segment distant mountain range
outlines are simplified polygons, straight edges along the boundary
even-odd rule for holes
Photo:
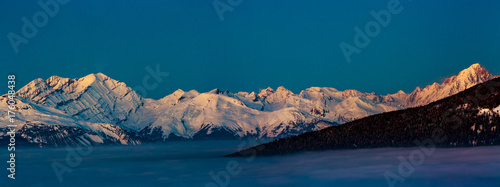
[[[366,148],[419,146],[428,147],[447,147],[489,145],[500,145],[500,77],[495,79],[482,83],[457,94],[424,106],[417,107],[375,115],[318,131],[305,133],[297,136],[276,140],[272,142],[229,155],[227,156],[244,156],[250,153],[262,156],[293,153],[305,151],[314,151],[334,149],[343,149]],[[447,80],[456,80],[456,77]]]
[[[409,95],[402,91],[388,95],[380,95],[373,93],[365,93],[354,90],[339,91],[333,88],[323,87],[312,87],[295,94],[283,87],[274,90],[270,88],[261,90],[258,94],[243,92],[234,93],[216,89],[202,94],[195,90],[187,91],[179,90],[159,100],[143,98],[124,83],[115,80],[101,73],[91,74],[82,78],[72,79],[53,76],[46,80],[36,79],[17,91],[17,132],[21,138],[20,142],[42,146],[78,145],[87,143],[96,144],[137,144],[178,140],[230,139],[249,138],[278,138],[287,137],[338,125],[368,116],[427,104],[452,95],[478,84],[495,78],[487,70],[478,64],[474,64],[457,75],[447,79],[441,84],[435,83],[422,89],[418,87]],[[3,95],[0,99],[0,136],[5,136],[7,131],[7,96]]]

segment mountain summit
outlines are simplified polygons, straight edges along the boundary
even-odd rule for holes
[[[481,66],[481,65],[477,63],[472,65],[468,69],[462,70],[459,74],[446,79],[441,84],[435,83],[426,87],[423,89],[418,88],[410,94],[407,97],[404,104],[407,106],[417,106],[424,105],[429,103],[455,94],[459,92],[469,88],[480,83],[490,80],[494,78],[494,76],[490,74],[488,70]]]
[[[91,74],[84,77],[76,79],[63,78],[56,76],[52,76],[46,80],[36,79],[17,91],[17,95],[33,103],[54,108],[63,112],[76,119],[96,123],[120,124],[128,119],[131,113],[134,113],[143,103],[143,99],[124,83],[112,79],[101,73]]]

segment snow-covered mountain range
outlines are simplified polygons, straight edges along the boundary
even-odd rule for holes
[[[160,142],[172,140],[187,139],[254,138],[275,138],[291,136],[328,127],[372,115],[426,104],[455,94],[477,84],[495,78],[487,70],[478,64],[474,64],[457,75],[447,79],[441,84],[435,83],[422,89],[418,87],[409,95],[402,91],[388,95],[381,95],[350,90],[341,91],[326,87],[311,87],[296,94],[282,87],[276,89],[268,88],[256,93],[222,91],[217,89],[204,93],[195,90],[187,91],[179,90],[158,100],[143,98],[125,84],[100,73],[88,75],[82,78],[72,79],[53,76],[46,80],[36,79],[17,91],[17,133],[28,143],[40,145],[76,145],[88,143],[97,144],[101,143],[138,144],[146,142]],[[7,132],[7,95],[0,97],[0,134]]]
[[[423,106],[416,107],[374,115],[337,126],[333,126],[322,130],[282,139],[253,147],[228,155],[242,157],[250,155],[264,156],[286,154],[308,151],[318,151],[340,149],[350,149],[392,147],[402,147],[417,146],[421,148],[429,146],[433,148],[454,147],[467,147],[500,145],[500,132],[498,128],[500,124],[500,78],[495,78],[472,87],[454,95]]]

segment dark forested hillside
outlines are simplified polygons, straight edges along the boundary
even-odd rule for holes
[[[258,149],[250,148],[227,156],[242,156],[252,153],[260,156],[292,153],[304,151],[313,151],[333,149],[342,149],[365,148],[419,146],[420,142],[427,142],[426,146],[447,147],[489,145],[500,145],[500,110],[500,77],[478,85],[452,96],[429,104],[425,106],[418,107],[375,115],[337,126],[330,127],[319,131],[311,132],[288,138],[276,140],[259,146]]]

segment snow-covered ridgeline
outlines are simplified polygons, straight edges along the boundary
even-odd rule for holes
[[[195,90],[187,91],[179,90],[159,100],[142,98],[124,83],[112,79],[101,73],[91,74],[82,78],[72,79],[53,76],[46,80],[36,79],[17,91],[19,120],[22,124],[19,129],[20,131],[27,123],[29,128],[44,126],[59,126],[80,128],[85,132],[78,134],[95,143],[113,142],[124,144],[136,144],[145,141],[164,141],[175,138],[194,139],[217,138],[240,138],[245,137],[268,138],[284,137],[324,128],[328,126],[346,122],[379,113],[392,111],[414,106],[424,105],[457,93],[477,84],[494,78],[489,72],[478,64],[475,64],[456,75],[447,79],[441,84],[435,83],[422,89],[418,88],[408,95],[402,91],[393,94],[381,95],[350,90],[341,91],[326,87],[311,87],[296,94],[283,87],[262,89],[258,94],[243,92],[234,93],[216,89],[202,94]],[[7,118],[3,111],[0,118]],[[7,107],[0,107],[1,111]],[[7,124],[0,124],[1,128]],[[7,104],[2,101],[0,105]]]

